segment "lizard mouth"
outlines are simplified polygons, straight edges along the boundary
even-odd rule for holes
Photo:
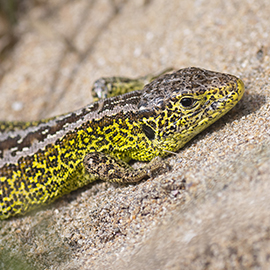
[[[198,122],[198,126],[205,126],[203,129],[207,127],[220,118],[233,108],[243,96],[245,90],[244,83],[239,79],[238,78],[234,84],[227,87],[228,94],[227,95],[216,100],[207,105],[205,109],[203,111],[202,109],[201,121]],[[201,131],[202,129],[198,130]]]

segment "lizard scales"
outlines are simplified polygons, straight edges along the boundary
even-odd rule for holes
[[[97,179],[115,182],[136,182],[149,175],[152,170],[159,167],[160,163],[151,163],[144,168],[135,170],[126,163],[131,159],[143,161],[149,161],[158,156],[164,157],[171,151],[175,152],[188,141],[231,109],[241,98],[244,92],[244,83],[235,76],[196,68],[186,68],[169,74],[163,75],[155,79],[141,90],[134,91],[118,96],[100,100],[74,112],[48,119],[30,122],[0,122],[0,218],[4,219],[19,214],[24,214],[36,206],[49,203],[62,196]]]

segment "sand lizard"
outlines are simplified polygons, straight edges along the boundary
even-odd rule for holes
[[[128,91],[143,87],[143,81],[113,78],[114,83],[119,83],[118,89],[125,93],[119,96],[105,98],[91,104],[79,110],[52,118],[38,121],[26,122],[0,122],[0,218],[4,219],[19,214],[23,214],[37,206],[52,202],[57,198],[89,183],[97,179],[121,183],[136,182],[144,178],[151,176],[151,172],[161,166],[162,162],[150,162],[144,167],[137,169],[130,167],[127,162],[131,160],[149,161],[158,156],[165,157],[171,151],[175,152],[193,137],[226,113],[240,100],[244,92],[244,84],[240,79],[232,75],[215,72],[192,67],[183,69],[154,79],[141,90]],[[106,84],[106,80],[102,79],[96,82],[95,86],[99,97],[103,95],[100,91],[100,84]]]

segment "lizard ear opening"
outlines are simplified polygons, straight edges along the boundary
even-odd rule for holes
[[[142,127],[143,132],[144,132],[148,139],[153,140],[155,137],[155,131],[149,126],[145,124],[143,124]]]

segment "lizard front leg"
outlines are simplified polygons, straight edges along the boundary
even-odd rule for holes
[[[94,152],[86,155],[83,161],[84,166],[86,170],[89,174],[95,178],[100,179],[104,181],[122,183],[132,183],[140,181],[154,176],[161,172],[168,171],[171,167],[159,157],[155,158],[148,164],[141,168],[135,169],[127,163],[111,155],[99,152]]]

